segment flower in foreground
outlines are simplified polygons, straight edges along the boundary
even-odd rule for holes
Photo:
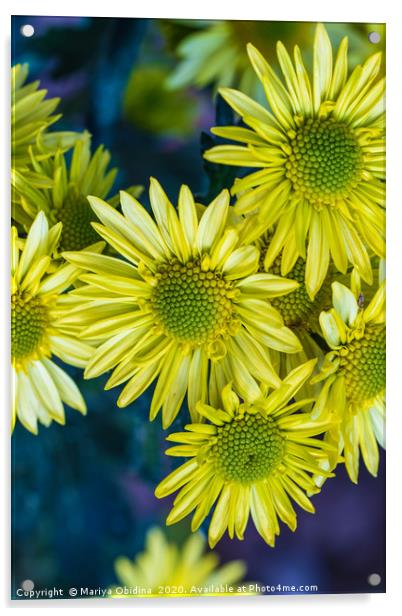
[[[107,384],[108,388],[127,382],[118,400],[119,406],[126,406],[136,399],[157,378],[149,419],[154,419],[161,408],[164,428],[169,426],[176,416],[187,391],[190,412],[194,414],[197,401],[215,401],[225,382],[232,379],[240,393],[251,398],[260,395],[257,381],[276,387],[281,383],[273,369],[269,357],[269,348],[292,353],[301,349],[295,334],[285,327],[279,313],[265,300],[290,291],[297,287],[297,282],[258,272],[259,252],[255,246],[241,246],[236,230],[226,225],[229,208],[229,195],[225,190],[205,209],[199,220],[193,198],[187,186],[181,188],[177,212],[156,180],[151,180],[150,199],[156,222],[136,200],[126,193],[121,193],[122,215],[98,198],[88,197],[92,207],[103,224],[93,223],[99,235],[128,261],[90,253],[62,253],[68,261],[91,272],[80,277],[84,285],[69,295],[78,303],[64,322],[82,327],[82,336],[99,346],[84,371],[88,379],[115,368]]]
[[[27,430],[37,435],[38,423],[49,426],[52,420],[61,424],[65,423],[64,403],[84,414],[86,413],[85,403],[74,381],[53,360],[53,355],[71,365],[84,367],[93,350],[90,346],[78,340],[71,329],[61,326],[59,321],[66,309],[63,303],[62,294],[78,276],[79,270],[70,264],[65,264],[59,267],[52,261],[52,254],[56,250],[61,232],[61,223],[50,228],[42,211],[36,218],[25,240],[19,238],[16,228],[12,228],[12,244],[11,267],[12,271],[11,292],[11,343],[13,390],[13,428],[17,417]]]
[[[275,537],[280,531],[278,517],[294,531],[298,522],[290,498],[307,511],[313,513],[314,508],[306,493],[313,494],[319,491],[311,475],[318,472],[328,478],[331,474],[321,469],[331,447],[322,440],[314,437],[328,430],[330,422],[312,421],[309,413],[298,411],[312,401],[308,399],[287,405],[311,374],[316,360],[311,360],[290,373],[279,388],[269,395],[261,395],[258,400],[242,402],[229,384],[223,388],[221,408],[214,408],[201,402],[197,406],[197,410],[207,423],[193,423],[185,426],[186,431],[169,435],[166,439],[180,444],[167,450],[167,455],[191,458],[180,466],[159,484],[155,491],[156,497],[161,498],[179,490],[166,521],[168,525],[175,523],[194,511],[191,529],[196,531],[215,506],[209,526],[208,537],[210,546],[214,547],[227,529],[230,537],[243,538],[250,514],[258,532],[271,547],[275,545]]]
[[[66,162],[65,156],[59,151],[54,157],[43,160],[32,157],[32,167],[37,174],[48,179],[51,187],[37,187],[27,182],[24,174],[16,171],[13,176],[13,187],[19,198],[19,203],[14,206],[13,218],[29,227],[38,212],[43,210],[51,224],[62,222],[63,226],[59,246],[59,250],[81,250],[96,242],[100,238],[90,224],[96,219],[86,197],[90,193],[102,198],[107,198],[115,179],[118,169],[109,169],[110,154],[101,144],[91,156],[91,137],[86,131],[76,143],[73,149],[70,164]],[[141,187],[136,187],[138,195]],[[118,198],[114,200],[117,205]]]
[[[125,557],[119,557],[115,562],[115,573],[121,585],[113,588],[113,597],[142,597],[156,596],[171,597],[189,594],[193,596],[200,594],[214,594],[213,588],[222,585],[234,585],[243,579],[246,569],[242,561],[233,561],[219,567],[219,558],[217,554],[211,552],[205,553],[205,539],[201,533],[196,533],[190,536],[181,547],[168,541],[163,530],[157,527],[153,527],[147,532],[145,551],[136,556],[134,562]],[[122,584],[130,592],[123,594]],[[135,588],[139,592],[132,592]],[[193,591],[195,586],[198,591]]]
[[[356,294],[342,284],[336,282],[332,284],[333,292],[333,309],[320,315],[320,323],[325,340],[332,350],[327,354],[319,376],[313,380],[323,381],[321,393],[316,402],[312,415],[315,419],[327,418],[332,414],[337,421],[326,436],[326,440],[337,447],[339,455],[343,453],[346,468],[351,480],[356,483],[358,479],[360,453],[369,472],[376,477],[378,471],[379,457],[378,443],[385,448],[385,355],[386,351],[385,304],[385,282],[381,283],[377,291],[367,307],[360,307]],[[337,453],[332,463],[336,464]]]
[[[384,79],[379,77],[382,54],[376,53],[348,74],[347,37],[342,40],[334,62],[331,43],[324,27],[318,24],[315,35],[313,76],[311,81],[304,65],[299,47],[294,47],[294,61],[279,41],[277,51],[284,82],[277,75],[255,47],[248,45],[249,58],[263,85],[271,112],[239,91],[223,88],[220,93],[249,127],[215,127],[212,133],[245,145],[218,145],[205,153],[208,161],[259,169],[235,182],[231,192],[239,197],[234,212],[246,215],[247,220],[244,232],[251,241],[276,224],[270,256],[272,262],[282,249],[284,262],[289,261],[289,255],[297,254],[306,259],[306,284],[309,295],[313,297],[323,284],[331,257],[338,271],[345,273],[350,261],[362,277],[371,285],[372,275],[367,246],[377,255],[384,257],[385,153],[384,120]],[[282,274],[288,272],[288,264]]]

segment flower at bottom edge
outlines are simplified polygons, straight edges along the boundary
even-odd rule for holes
[[[205,553],[205,539],[200,531],[188,537],[181,546],[169,541],[164,531],[157,527],[153,527],[147,532],[144,552],[137,555],[133,561],[121,556],[115,560],[115,571],[120,584],[111,588],[112,598],[144,597],[148,596],[175,597],[182,595],[202,595],[215,594],[217,587],[220,595],[222,585],[232,587],[230,594],[236,594],[237,584],[243,579],[246,569],[245,565],[241,560],[231,561],[219,567],[219,556],[212,552]]]

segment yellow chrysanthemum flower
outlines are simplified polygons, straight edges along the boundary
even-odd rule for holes
[[[154,419],[161,407],[164,428],[169,426],[176,416],[187,391],[190,412],[194,413],[196,402],[210,400],[213,404],[224,383],[232,379],[241,394],[259,395],[257,380],[276,387],[280,382],[269,360],[269,348],[291,353],[300,350],[300,344],[294,334],[284,326],[279,313],[269,306],[267,299],[289,292],[298,286],[296,282],[268,274],[258,274],[259,250],[254,246],[241,246],[236,229],[226,227],[229,208],[229,194],[224,190],[197,218],[197,209],[189,189],[183,186],[180,192],[177,212],[156,180],[151,179],[150,199],[156,222],[136,200],[126,193],[121,193],[122,215],[99,198],[89,197],[92,207],[103,224],[93,224],[98,234],[130,262],[89,253],[63,253],[67,260],[92,272],[79,278],[86,284],[69,295],[78,302],[65,322],[82,326],[82,336],[100,345],[86,368],[86,378],[95,377],[112,368],[113,372],[107,384],[108,389],[128,380],[118,400],[119,406],[127,406],[157,378],[149,418]]]
[[[218,127],[211,130],[215,134],[246,145],[218,145],[204,154],[209,161],[260,169],[235,182],[231,192],[239,197],[234,212],[246,215],[247,219],[244,235],[254,239],[276,224],[270,256],[272,263],[282,249],[283,273],[289,272],[291,256],[296,254],[306,259],[306,287],[310,296],[314,297],[324,281],[331,257],[337,269],[344,274],[350,261],[362,277],[371,285],[372,275],[367,246],[377,255],[384,257],[385,140],[384,135],[384,78],[378,78],[381,64],[381,53],[374,54],[348,76],[347,37],[342,40],[334,64],[331,43],[324,27],[318,24],[315,37],[313,78],[311,83],[298,46],[294,49],[294,64],[282,43],[278,43],[277,52],[285,83],[281,81],[256,48],[249,44],[248,49],[250,60],[263,85],[271,112],[239,91],[224,88],[220,93],[249,127]]]
[[[204,553],[206,541],[201,533],[197,533],[190,536],[181,547],[168,541],[162,529],[153,526],[148,532],[146,538],[145,551],[136,556],[134,562],[125,557],[119,557],[115,562],[115,573],[121,585],[112,588],[114,598],[131,597],[168,597],[225,594],[217,590],[222,586],[228,585],[236,588],[236,583],[243,579],[247,568],[242,561],[232,561],[220,567],[218,554],[212,552]]]
[[[12,227],[12,244],[11,267],[12,272],[11,293],[11,339],[13,394],[13,428],[17,418],[31,433],[38,434],[37,422],[49,427],[52,420],[64,425],[65,419],[63,402],[84,414],[86,410],[85,403],[74,381],[51,359],[54,355],[69,364],[81,367],[85,366],[93,350],[89,345],[78,340],[71,329],[60,324],[60,320],[65,312],[62,294],[78,276],[79,270],[68,263],[58,267],[52,260],[52,255],[57,247],[61,232],[61,223],[50,228],[42,211],[37,216],[25,240],[20,239],[16,228]]]
[[[12,68],[11,77],[11,94],[12,98],[11,115],[12,168],[23,168],[30,164],[31,151],[43,158],[52,155],[59,149],[66,150],[73,145],[77,137],[77,133],[71,132],[46,132],[48,128],[60,118],[61,114],[53,114],[59,103],[59,98],[45,99],[47,91],[43,89],[38,91],[39,84],[38,80],[27,84],[28,70],[28,64],[22,65],[18,64]]]
[[[261,393],[259,399],[242,403],[229,384],[223,388],[221,408],[214,408],[201,402],[197,406],[197,412],[209,423],[194,423],[186,426],[186,432],[170,434],[166,439],[180,444],[167,450],[167,455],[190,457],[188,461],[174,471],[160,483],[155,492],[159,499],[180,489],[165,523],[173,524],[195,510],[192,522],[192,531],[198,529],[216,503],[209,527],[209,544],[213,548],[227,529],[230,537],[243,538],[250,513],[257,530],[270,546],[274,546],[279,530],[278,517],[294,531],[297,524],[296,515],[289,497],[305,510],[313,513],[315,509],[305,494],[315,494],[318,490],[310,473],[330,477],[331,473],[320,470],[327,458],[327,443],[313,437],[326,431],[331,426],[330,422],[312,421],[309,413],[296,412],[312,401],[308,399],[287,405],[311,374],[316,361],[312,359],[290,373],[279,388],[268,396]]]
[[[42,161],[32,158],[31,162],[34,171],[41,176],[49,179],[52,188],[32,186],[26,181],[25,174],[17,171],[13,174],[13,186],[20,202],[15,205],[13,215],[14,219],[29,228],[38,211],[44,211],[51,225],[61,221],[63,225],[59,246],[59,250],[81,250],[96,242],[100,238],[90,224],[96,219],[86,197],[89,193],[105,199],[112,188],[118,169],[108,169],[111,154],[100,145],[91,157],[91,137],[86,131],[76,143],[73,150],[70,164],[68,166],[64,155],[60,151],[53,157]],[[140,193],[142,188],[133,186],[129,190],[137,197]],[[118,196],[110,201],[117,205]]]
[[[301,36],[307,41],[309,36],[312,32],[312,24],[288,22],[272,22],[241,20],[220,21],[190,22],[191,27],[196,25],[197,30],[187,35],[180,42],[176,50],[180,60],[167,81],[167,85],[171,88],[180,88],[184,86],[193,85],[200,87],[211,85],[218,87],[238,86],[241,90],[252,96],[259,97],[262,92],[262,87],[247,58],[246,45],[248,41],[253,40],[265,54],[270,54],[274,51],[275,45],[274,41],[278,35],[288,41],[296,39]],[[163,28],[175,29],[175,21],[168,24],[162,24]]]
[[[333,309],[320,315],[320,323],[325,340],[332,350],[327,355],[319,376],[314,381],[323,381],[322,388],[312,413],[312,418],[321,419],[333,415],[337,422],[326,436],[326,441],[335,445],[338,450],[332,460],[332,464],[336,463],[337,454],[343,454],[346,468],[352,481],[356,483],[358,478],[360,451],[367,468],[372,475],[377,476],[379,457],[377,441],[383,448],[385,444],[385,292],[385,282],[381,283],[376,293],[366,308],[359,306],[362,298],[342,284],[336,282],[332,284],[333,292]]]
[[[271,299],[270,303],[281,315],[286,326],[290,328],[297,336],[301,344],[301,351],[293,354],[285,354],[273,351],[271,355],[273,363],[279,375],[283,377],[302,363],[313,358],[323,359],[323,353],[313,334],[321,334],[319,323],[319,316],[322,310],[329,309],[331,305],[331,277],[329,272],[313,301],[308,294],[305,283],[305,272],[306,262],[295,254],[292,259],[291,268],[287,274],[287,278],[295,280],[300,285],[287,295]],[[280,253],[271,264],[270,257],[270,250],[272,233],[266,233],[255,242],[260,250],[260,262],[259,271],[266,272],[276,275],[282,275],[282,257]],[[307,382],[299,392],[299,397],[311,397],[317,394],[320,386],[312,386]],[[268,262],[268,267],[264,264]]]

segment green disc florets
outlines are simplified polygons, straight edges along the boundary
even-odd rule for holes
[[[346,393],[350,402],[361,403],[372,399],[383,391],[385,387],[386,374],[385,367],[386,343],[385,326],[379,326],[367,325],[365,329],[363,337],[356,339],[356,338],[340,351],[340,364],[345,380]]]
[[[271,304],[278,310],[283,318],[285,325],[292,328],[297,327],[302,327],[306,329],[313,329],[315,324],[321,311],[329,307],[331,303],[331,277],[327,275],[322,286],[312,301],[307,292],[305,284],[305,261],[299,258],[290,272],[286,273],[286,278],[295,280],[299,283],[299,287],[290,293],[270,300]],[[280,254],[269,268],[269,273],[281,276],[281,262],[282,258]],[[267,245],[261,245],[261,259],[260,270],[265,271],[263,264],[264,258],[266,253]]]
[[[335,204],[337,200],[345,197],[357,184],[361,178],[362,166],[362,152],[357,140],[350,127],[331,118],[325,119],[309,119],[298,129],[290,141],[291,152],[286,163],[287,177],[291,180],[294,190],[316,205]]]
[[[100,239],[98,235],[91,225],[96,218],[86,198],[81,195],[77,196],[71,193],[64,201],[57,214],[58,221],[61,221],[63,225],[60,242],[60,250],[69,251],[81,250],[96,242]]]
[[[226,333],[232,320],[233,314],[231,283],[225,280],[220,272],[212,271],[203,271],[199,259],[184,264],[176,261],[161,266],[156,275],[157,281],[151,302],[155,314],[166,335],[172,336],[181,342],[193,344],[202,344],[213,340],[217,337]]]
[[[13,359],[18,362],[28,358],[32,355],[36,354],[44,338],[48,321],[47,309],[41,302],[39,298],[22,293],[17,293],[11,296],[11,349]]]
[[[284,440],[274,419],[270,417],[265,418],[259,414],[246,413],[236,418],[231,422],[218,428],[217,439],[211,452],[215,462],[217,472],[226,480],[245,484],[261,480],[269,476],[282,460],[284,448]]]

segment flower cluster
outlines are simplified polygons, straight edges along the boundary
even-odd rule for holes
[[[276,47],[281,78],[253,44],[247,45],[250,65],[266,96],[264,105],[238,90],[223,88],[219,92],[240,118],[237,125],[213,127],[212,133],[227,141],[204,152],[208,162],[242,168],[234,182],[207,204],[196,202],[188,186],[182,185],[176,204],[171,202],[159,182],[151,177],[149,190],[150,212],[138,201],[140,187],[132,187],[106,202],[117,172],[109,169],[109,154],[101,145],[92,156],[89,135],[50,132],[57,100],[46,100],[36,84],[25,85],[27,68],[13,69],[13,138],[12,349],[15,415],[28,430],[37,433],[37,423],[64,422],[64,403],[85,413],[85,404],[74,382],[52,358],[83,368],[88,380],[108,372],[107,389],[121,386],[117,405],[127,407],[154,385],[148,420],[160,417],[165,430],[178,418],[183,430],[169,433],[167,455],[187,459],[157,485],[155,492],[157,499],[177,492],[166,523],[173,524],[192,514],[192,532],[207,524],[211,549],[227,531],[230,538],[243,539],[250,519],[265,542],[273,547],[282,522],[294,531],[298,523],[294,504],[313,514],[312,498],[343,462],[352,481],[358,481],[360,455],[369,472],[376,476],[379,460],[378,444],[384,446],[385,349],[384,230],[385,167],[384,90],[380,54],[374,54],[349,74],[347,40],[343,39],[335,56],[325,27],[316,26],[311,77],[297,45],[292,57],[280,41]],[[201,558],[202,546],[195,534],[180,557],[157,530],[149,534],[145,569],[120,558],[115,567],[126,584],[158,585],[161,554],[172,562],[177,584],[185,578],[184,567]],[[200,583],[207,580],[216,563],[205,555]],[[223,578],[238,579],[242,573],[238,562]],[[219,42],[228,27],[215,27]],[[204,32],[194,37],[195,45],[206,38]],[[182,52],[190,58],[189,47],[183,43]]]

